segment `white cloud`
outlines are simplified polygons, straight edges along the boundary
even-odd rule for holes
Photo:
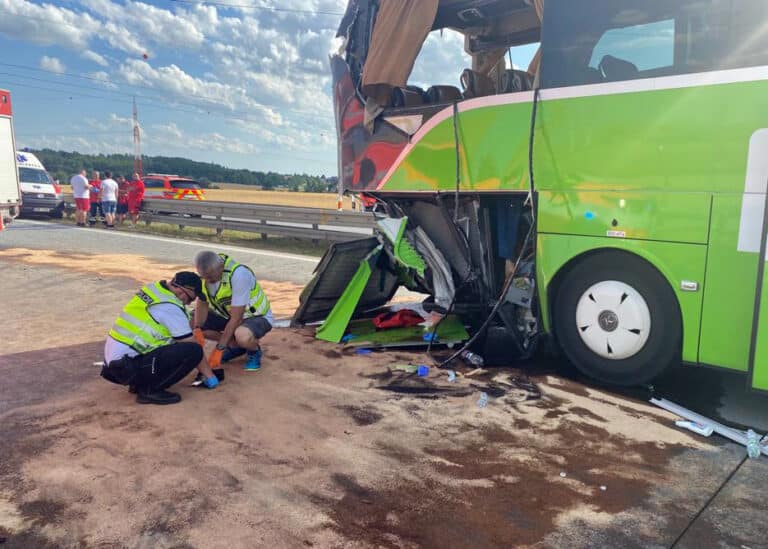
[[[261,152],[260,148],[254,144],[232,136],[225,136],[217,132],[213,132],[202,134],[187,134],[174,123],[167,124],[154,124],[143,136],[144,142],[151,146],[161,145],[174,150],[193,151],[213,151],[221,153],[254,154]]]
[[[40,68],[46,71],[52,72],[60,74],[66,72],[66,67],[59,59],[55,57],[43,56],[40,60]]]
[[[86,50],[81,53],[82,58],[93,62],[103,67],[107,67],[109,64],[107,60],[101,55],[91,50]]]

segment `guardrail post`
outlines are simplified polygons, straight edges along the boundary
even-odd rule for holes
[[[316,231],[320,230],[319,229],[319,225],[317,223],[313,223],[312,225],[312,229]],[[319,244],[319,239],[315,238],[313,238],[312,241],[312,243],[316,245]]]
[[[261,238],[265,241],[268,237],[267,233],[263,233],[265,232],[261,233]],[[267,221],[265,220],[261,220],[261,224],[263,225],[267,225]]]
[[[223,231],[223,227],[224,226],[220,225],[216,227],[216,235],[218,239],[222,238]],[[221,224],[222,220],[222,216],[218,215],[217,217],[216,215],[216,220]]]

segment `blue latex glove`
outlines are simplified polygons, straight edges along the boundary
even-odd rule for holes
[[[218,378],[214,375],[214,376],[206,378],[204,381],[204,384],[207,388],[212,389],[218,386],[219,382]]]

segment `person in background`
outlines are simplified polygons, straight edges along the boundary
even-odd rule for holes
[[[90,206],[89,195],[90,185],[86,177],[86,170],[81,170],[81,172],[75,175],[70,179],[70,183],[76,207],[75,218],[77,226],[84,227]]]
[[[164,280],[143,286],[125,306],[110,330],[104,346],[104,363],[101,374],[106,380],[129,387],[129,391],[137,394],[136,401],[141,404],[173,404],[181,401],[181,396],[166,390],[181,380],[195,368],[201,373],[203,387],[212,389],[219,385],[219,381],[208,365],[202,348],[195,340],[191,331],[186,307],[201,295],[201,280],[194,272],[177,272],[171,281]]]
[[[105,178],[101,182],[101,187],[100,192],[102,209],[104,213],[107,229],[114,229],[115,216],[117,207],[117,201],[119,189],[117,182],[111,177],[111,171],[105,171]]]
[[[94,227],[99,217],[103,218],[103,212],[101,207],[100,194],[100,184],[101,186],[100,172],[94,170],[92,173],[92,177],[89,182],[90,188],[90,215],[88,221],[88,226]]]
[[[134,173],[132,181],[130,182],[128,196],[128,209],[133,225],[137,224],[139,217],[139,213],[143,199],[144,191],[144,185],[138,173]]]
[[[118,188],[117,207],[117,221],[119,225],[123,225],[128,213],[128,202],[129,184],[124,176],[120,175],[117,179]]]
[[[203,279],[202,292],[196,303],[193,321],[194,334],[198,342],[204,342],[204,338],[217,340],[216,348],[209,357],[210,368],[220,368],[221,364],[229,361],[243,354],[247,355],[244,370],[250,372],[260,371],[262,353],[259,341],[272,329],[273,317],[269,302],[251,269],[224,254],[218,254],[211,251],[201,251],[195,257],[195,265],[199,276]]]

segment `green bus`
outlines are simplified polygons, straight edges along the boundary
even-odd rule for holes
[[[315,280],[306,288],[295,320],[336,322],[386,302],[400,285],[428,294],[435,310],[459,314],[486,341],[525,355],[540,341],[552,341],[580,371],[605,382],[627,385],[648,382],[673,362],[743,371],[753,389],[768,391],[768,291],[764,274],[767,230],[768,140],[768,1],[752,0],[351,0],[338,32],[343,45],[331,61],[339,151],[339,178],[344,190],[376,199],[382,233],[376,238],[334,246],[321,263]],[[407,82],[417,55],[430,34],[445,29],[460,32],[471,66],[425,89]],[[539,47],[527,71],[508,64],[509,50],[529,44]],[[359,280],[363,262],[373,274]]]

